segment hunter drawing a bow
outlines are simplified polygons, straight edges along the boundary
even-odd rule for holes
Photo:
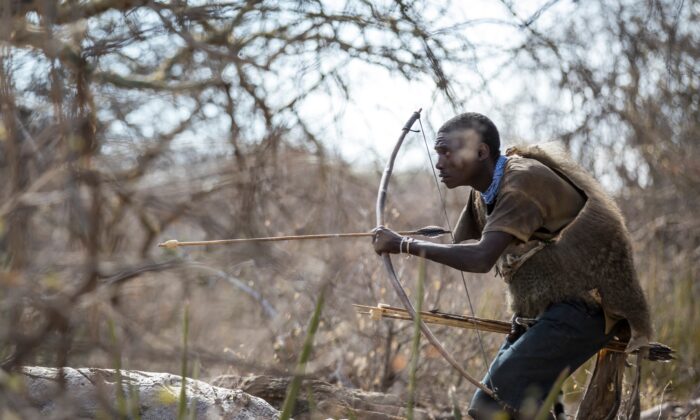
[[[409,319],[414,320],[418,319],[421,332],[429,342],[442,356],[453,367],[469,382],[497,401],[505,407],[511,408],[498,397],[498,390],[491,383],[489,388],[470,375],[443,346],[427,325],[427,322],[461,328],[475,329],[484,363],[488,367],[488,363],[480,331],[508,333],[510,324],[506,322],[486,319],[476,317],[464,274],[460,271],[468,305],[471,312],[471,317],[434,312],[424,313],[425,317],[419,316],[400,282],[388,253],[383,253],[380,257],[389,276],[389,280],[406,310],[381,305],[375,308],[360,305],[360,310],[377,318]],[[160,243],[159,247],[170,249],[188,246],[231,245],[243,243],[341,238],[354,238],[372,236],[375,232],[361,232],[357,233],[330,233],[306,235],[295,235],[254,238],[245,238],[182,242],[173,239]],[[418,121],[426,148],[430,152],[420,118],[420,110],[414,112],[403,127],[385,168],[379,185],[376,206],[376,226],[383,226],[385,222],[384,216],[388,187],[398,153],[408,133],[412,131],[412,126]],[[435,226],[428,226],[420,229],[396,232],[402,235],[420,235],[426,237],[436,237],[446,234],[452,235],[452,230],[447,213],[445,203],[430,154],[428,153],[446,224],[448,229]],[[674,359],[674,350],[660,343],[651,343],[651,350],[644,357],[653,361],[668,361]],[[618,340],[608,344],[607,350],[623,352],[627,344]]]

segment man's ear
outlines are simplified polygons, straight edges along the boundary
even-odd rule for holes
[[[490,150],[489,146],[485,143],[481,142],[478,147],[478,160],[482,161],[488,159],[490,155]]]

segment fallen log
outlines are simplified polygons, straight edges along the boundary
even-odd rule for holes
[[[293,417],[298,420],[311,419],[344,418],[353,418],[371,420],[396,420],[406,418],[407,413],[405,397],[338,386],[316,379],[305,379],[302,383]],[[293,377],[275,377],[263,375],[249,376],[223,375],[212,380],[212,384],[218,387],[237,389],[263,399],[278,409],[282,406],[288,385]],[[445,417],[438,414],[432,413],[426,408],[417,403],[413,413],[413,418],[417,420],[437,419]]]

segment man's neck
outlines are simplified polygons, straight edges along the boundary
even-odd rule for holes
[[[479,191],[479,192],[484,193],[488,189],[492,182],[495,169],[495,165],[492,160],[488,160],[485,166],[485,170],[483,170],[477,180],[471,186]]]

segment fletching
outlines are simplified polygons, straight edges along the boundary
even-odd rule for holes
[[[415,231],[415,234],[420,235],[431,238],[437,237],[445,234],[449,234],[450,231],[438,226],[427,226],[422,228]]]
[[[661,343],[651,341],[647,358],[652,361],[656,361],[667,362],[675,359],[675,350]]]

